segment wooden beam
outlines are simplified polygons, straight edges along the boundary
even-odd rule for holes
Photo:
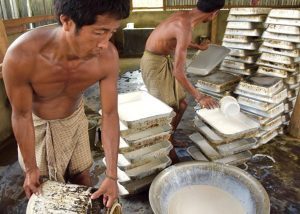
[[[194,5],[180,5],[170,6],[166,5],[165,8],[166,10],[170,10],[175,9],[173,10],[180,9],[191,9],[197,7]],[[271,8],[269,7],[276,8],[299,8],[299,5],[271,5],[269,6],[258,6],[256,7],[267,8]],[[251,6],[249,5],[242,6],[240,5],[232,5],[228,6],[226,5],[222,8],[225,9],[229,9],[238,7],[241,8],[247,8]]]
[[[211,43],[213,44],[217,44],[218,40],[217,42],[218,28],[218,15],[216,18],[212,20],[211,25],[211,36],[210,40],[211,38]]]
[[[4,25],[6,28],[10,28],[17,27],[21,25],[33,23],[45,21],[51,20],[55,20],[56,18],[56,17],[51,15],[47,15],[45,16],[41,16],[27,17],[16,19],[7,20],[3,20]]]
[[[16,34],[23,33],[27,31],[27,29],[26,25],[21,25],[19,26],[6,28],[7,37],[8,36]]]
[[[300,93],[298,92],[297,100],[295,105],[293,113],[291,119],[288,131],[289,131],[289,133],[292,137],[300,139]]]
[[[4,56],[8,47],[8,41],[6,32],[5,27],[3,23],[3,20],[0,20],[0,63],[2,63]]]

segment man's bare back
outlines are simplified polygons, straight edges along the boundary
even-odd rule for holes
[[[181,11],[171,15],[171,16],[159,24],[151,34],[148,39],[145,48],[146,50],[159,55],[165,55],[174,54],[177,42],[177,34],[181,34],[186,36],[190,43],[192,39],[192,21],[190,17],[186,11]]]

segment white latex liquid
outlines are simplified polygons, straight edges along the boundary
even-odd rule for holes
[[[182,189],[176,192],[171,198],[169,204],[168,210],[168,214],[246,214],[246,212],[242,206],[242,204],[230,194],[216,187],[205,185],[192,185],[194,186],[189,186]]]

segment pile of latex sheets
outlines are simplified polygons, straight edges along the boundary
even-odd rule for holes
[[[146,92],[138,91],[118,95],[118,110],[120,122],[120,134],[121,134],[118,159],[118,179],[120,195],[134,194],[144,190],[149,187],[156,175],[171,164],[171,160],[168,155],[173,146],[169,140],[172,129],[170,123],[175,114],[169,106],[152,96]],[[106,164],[105,157],[102,161]]]
[[[195,86],[199,91],[218,100],[222,98],[223,96],[232,95],[233,92],[236,86],[237,86],[241,79],[239,76],[234,74],[218,71],[216,72],[203,77],[199,77],[197,82]]]
[[[226,164],[237,165],[245,162],[252,157],[251,149],[257,145],[257,141],[255,137],[259,130],[260,124],[245,114],[241,112],[234,117],[229,117],[223,114],[219,108],[210,110],[206,109],[201,109],[196,111],[196,115],[194,120],[194,124],[197,131],[189,136],[195,145],[188,148],[187,151],[195,160],[202,161],[209,161],[222,163]]]
[[[260,124],[260,130],[258,134],[257,132],[256,138],[258,142],[257,146],[267,143],[279,134],[282,134],[283,115],[286,110],[285,102],[287,98],[288,94],[287,90],[282,79],[281,78],[268,76],[261,74],[257,74],[244,79],[240,82],[236,89],[235,93],[239,95],[237,99],[240,105],[241,110],[249,116]]]
[[[261,36],[264,30],[264,24],[266,17],[270,10],[269,8],[232,8],[229,13],[227,21],[227,25],[222,45],[226,47],[231,49],[229,55],[223,61],[220,68],[221,71],[242,75],[251,75],[256,72],[257,68],[256,62],[259,56],[258,50],[260,46],[262,41]]]
[[[266,21],[266,29],[262,36],[263,40],[262,46],[260,48],[261,55],[257,62],[259,67],[257,72],[266,75],[281,78],[283,82],[285,90],[287,94],[287,98],[283,100],[284,106],[283,122],[286,126],[289,124],[290,118],[294,108],[300,83],[300,71],[299,67],[300,57],[300,9],[272,9],[269,14]]]

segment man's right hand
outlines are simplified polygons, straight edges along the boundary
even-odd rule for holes
[[[26,170],[25,175],[25,180],[23,186],[25,192],[28,199],[30,198],[32,194],[39,194],[40,192],[40,172],[38,168],[37,167],[29,170]]]

